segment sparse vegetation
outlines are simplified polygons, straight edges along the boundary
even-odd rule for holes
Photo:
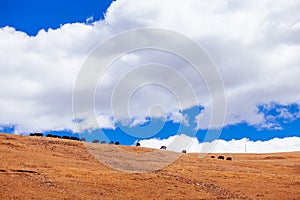
[[[43,136],[43,133],[30,133],[30,136],[41,136],[39,137]]]
[[[46,137],[59,138],[60,138],[62,137],[58,135],[48,134],[47,133]]]
[[[73,140],[80,141],[80,139],[74,136],[62,136],[62,139],[66,139]]]

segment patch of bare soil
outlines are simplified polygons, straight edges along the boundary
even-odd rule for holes
[[[0,199],[137,199],[272,199],[300,199],[300,152],[269,154],[209,154],[201,159],[198,154],[179,154],[166,151],[137,147],[131,147],[97,144],[89,144],[71,140],[37,137],[30,137],[0,134]],[[116,170],[100,162],[94,157],[119,165],[122,169],[134,170],[145,170],[171,159],[178,158],[171,164],[163,168],[146,173],[130,173]],[[226,157],[232,157],[233,161],[216,159],[219,155]],[[87,147],[95,153],[95,157],[88,152]],[[144,155],[149,155],[154,156],[147,160]],[[106,152],[102,156],[101,152]],[[216,158],[211,158],[212,155]]]

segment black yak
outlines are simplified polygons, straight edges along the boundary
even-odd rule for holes
[[[227,157],[226,160],[230,160],[231,162],[232,158],[231,157]]]
[[[162,150],[166,150],[168,148],[165,146],[161,146],[160,149]]]
[[[224,160],[224,156],[218,156],[218,159]]]
[[[99,140],[96,139],[91,142],[93,143],[99,143]]]

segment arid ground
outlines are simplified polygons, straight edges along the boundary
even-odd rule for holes
[[[174,162],[168,166],[161,169],[146,173],[130,173],[113,169],[103,164],[92,156],[82,142],[61,139],[0,134],[0,199],[133,199],[254,199],[300,199],[300,152],[268,154],[209,154],[202,158],[197,154],[183,154]],[[140,147],[119,147],[124,150],[141,155],[146,152],[157,151],[166,157],[175,155],[179,157],[177,153]],[[92,144],[94,149],[110,152],[111,159],[122,158],[122,154],[119,154],[114,145]],[[232,157],[233,161],[221,160],[212,157],[220,155]],[[134,163],[138,165],[144,163]]]

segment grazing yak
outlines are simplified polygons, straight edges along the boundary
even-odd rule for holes
[[[116,143],[115,141],[115,145],[120,145],[120,142],[117,141]]]
[[[227,157],[226,160],[230,160],[231,162],[232,158],[231,157]]]
[[[211,156],[211,158],[215,158],[215,156]]]
[[[182,153],[187,153],[187,151],[186,150],[182,150],[181,154]]]
[[[140,143],[136,143],[136,146],[141,146],[141,144]]]
[[[161,146],[160,149],[162,150],[166,150],[168,148],[165,146]]]
[[[224,160],[224,156],[218,156],[218,159]]]
[[[99,140],[96,139],[91,142],[93,143],[99,143]]]

